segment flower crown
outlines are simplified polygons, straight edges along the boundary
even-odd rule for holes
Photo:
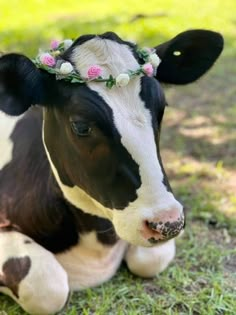
[[[102,68],[98,65],[92,65],[88,68],[87,73],[87,77],[82,77],[79,73],[70,62],[64,60],[59,58],[58,57],[68,49],[73,43],[73,41],[69,39],[66,40],[62,41],[52,40],[49,51],[40,52],[36,58],[33,61],[37,68],[47,71],[51,74],[55,74],[57,80],[63,80],[67,81],[71,83],[84,83],[93,81],[98,82],[104,82],[109,89],[115,86],[121,87],[127,85],[132,78],[139,75],[144,74],[148,76],[154,76],[159,65],[161,61],[154,49],[146,48],[139,49],[136,51],[138,55],[144,62],[137,70],[128,70],[124,73],[120,73],[116,78],[111,75],[107,78],[102,77]]]

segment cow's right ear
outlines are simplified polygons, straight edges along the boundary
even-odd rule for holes
[[[42,73],[36,67],[32,61],[26,57],[22,55],[18,54],[8,54],[0,57],[0,110],[10,115],[19,115],[26,111],[31,105],[43,103],[45,87],[45,79]]]

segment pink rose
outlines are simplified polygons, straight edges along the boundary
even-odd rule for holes
[[[146,75],[151,77],[152,76],[153,76],[154,71],[153,67],[151,63],[146,63],[148,64],[144,64],[142,67],[143,70]]]
[[[50,66],[48,67],[53,67],[56,63],[56,62],[55,58],[48,53],[45,53],[41,54],[39,58],[42,64],[45,65]]]
[[[149,54],[151,54],[153,49],[148,47],[143,47],[145,48],[141,49]]]
[[[56,50],[58,47],[60,43],[58,40],[52,40],[50,46],[52,50]]]
[[[97,65],[94,65],[90,67],[87,72],[87,75],[89,79],[94,79],[100,76],[101,76],[102,72],[102,71],[101,67]]]

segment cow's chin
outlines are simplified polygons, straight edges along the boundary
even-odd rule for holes
[[[113,222],[114,227],[117,234],[119,238],[129,243],[130,244],[137,246],[148,247],[153,247],[161,244],[167,241],[168,240],[155,240],[154,242],[154,237],[150,242],[150,238],[145,238],[142,231],[142,224],[138,225],[126,224],[126,222],[122,225]]]
[[[131,244],[138,246],[148,247],[152,247],[158,244],[158,242],[150,242],[145,236],[143,233],[143,227],[144,218],[142,221],[142,219],[137,213],[137,211],[133,211],[132,215],[129,215],[126,210],[121,211],[113,210],[113,217],[112,222],[114,227],[117,234],[121,239],[126,241]]]

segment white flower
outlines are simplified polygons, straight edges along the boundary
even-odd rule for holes
[[[153,54],[150,54],[149,58],[149,62],[155,67],[158,67],[161,62],[161,60],[156,53],[151,53]]]
[[[130,79],[129,75],[127,74],[122,73],[120,74],[116,77],[116,86],[121,87],[125,86],[129,83]]]
[[[63,75],[65,75],[69,74],[73,71],[73,67],[71,63],[69,62],[64,62],[61,66],[59,70],[59,73]]]
[[[73,43],[74,42],[70,39],[67,39],[63,41],[64,43],[64,49],[67,50]]]

